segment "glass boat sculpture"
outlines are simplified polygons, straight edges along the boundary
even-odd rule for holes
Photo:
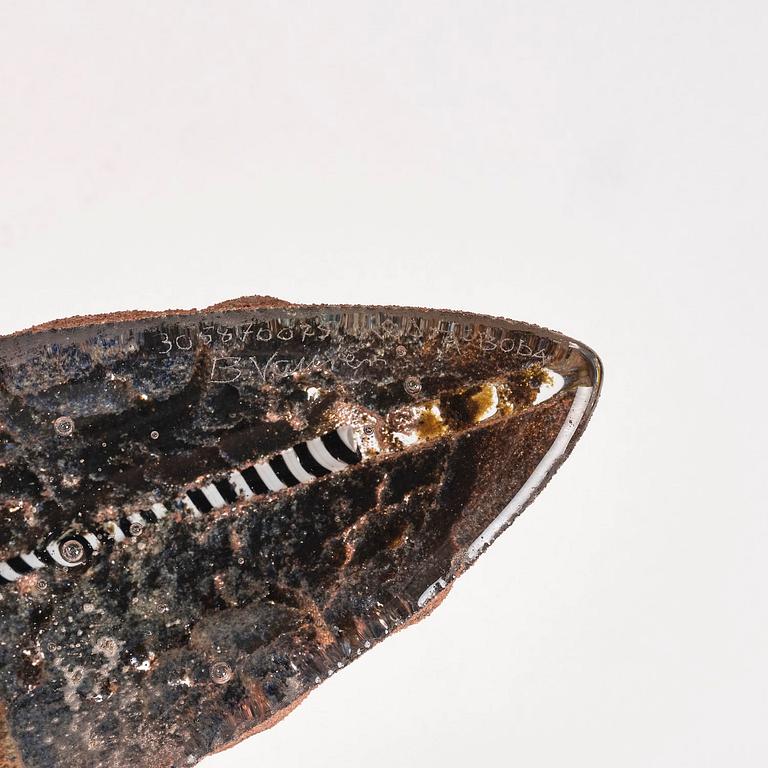
[[[601,390],[601,363],[589,348],[561,334],[518,322],[458,312],[396,307],[296,305],[267,297],[246,297],[199,311],[120,313],[58,321],[0,339],[0,768],[181,768],[276,723],[321,682],[393,632],[424,616],[440,602],[452,584],[536,496],[569,453],[587,423]]]

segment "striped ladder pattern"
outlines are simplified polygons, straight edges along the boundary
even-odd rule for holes
[[[160,523],[169,513],[169,509],[181,507],[196,517],[238,501],[267,494],[312,481],[319,477],[342,470],[361,461],[361,453],[356,444],[354,430],[350,425],[343,425],[337,429],[289,448],[263,462],[247,466],[215,479],[205,486],[188,490],[169,504],[155,503],[148,509],[105,523],[98,533],[70,533],[50,539],[42,546],[34,551],[20,554],[0,562],[0,583],[18,581],[24,574],[53,565],[70,568],[85,564],[101,549],[102,544],[109,540],[119,543],[141,534],[145,525]],[[68,549],[81,557],[65,557]]]

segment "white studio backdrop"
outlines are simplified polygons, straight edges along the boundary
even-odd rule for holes
[[[431,618],[393,637],[327,682],[280,725],[202,763],[205,768],[249,766],[466,766],[763,766],[768,764],[768,621],[765,500],[765,299],[768,204],[768,10],[762,2],[288,2],[0,2],[0,333],[61,316],[134,308],[199,307],[245,294],[269,294],[300,302],[400,304],[472,310],[545,325],[581,339],[600,353],[607,369],[603,397],[579,446],[540,498],[462,579]]]

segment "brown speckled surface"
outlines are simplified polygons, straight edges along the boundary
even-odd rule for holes
[[[0,740],[8,767],[17,751],[25,768],[78,765],[150,768],[188,765],[280,720],[317,685],[383,638],[429,613],[469,564],[468,548],[520,490],[562,431],[577,393],[591,387],[581,422],[550,468],[547,479],[575,442],[596,402],[601,374],[595,354],[565,337],[532,326],[481,316],[402,308],[304,307],[251,296],[194,313],[128,313],[60,321],[0,340],[0,426],[3,442],[0,460],[0,559],[39,548],[48,536],[101,530],[109,522],[169,500],[250,462],[259,461],[346,424],[375,435],[375,444],[363,443],[362,461],[332,474],[191,516],[179,505],[160,523],[122,544],[107,540],[84,568],[49,567],[0,586]],[[544,402],[534,402],[551,371],[563,378],[560,388]],[[63,414],[74,419],[75,433],[62,439],[51,426]],[[224,662],[232,675],[222,685],[211,680],[212,665]],[[484,417],[490,386],[500,396],[497,410]],[[402,383],[413,375],[420,384],[414,395]],[[438,582],[433,600],[422,602],[426,589]]]

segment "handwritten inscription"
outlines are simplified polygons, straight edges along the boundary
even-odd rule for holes
[[[329,370],[334,371],[345,367],[356,370],[365,366],[371,367],[386,364],[385,359],[378,357],[360,358],[353,354],[339,349],[328,355],[314,355],[310,358],[300,357],[297,361],[281,357],[279,352],[275,352],[265,361],[260,361],[255,357],[216,357],[213,361],[210,381],[217,383],[231,383],[243,379],[255,379],[264,383],[284,379],[299,374],[315,370]]]

